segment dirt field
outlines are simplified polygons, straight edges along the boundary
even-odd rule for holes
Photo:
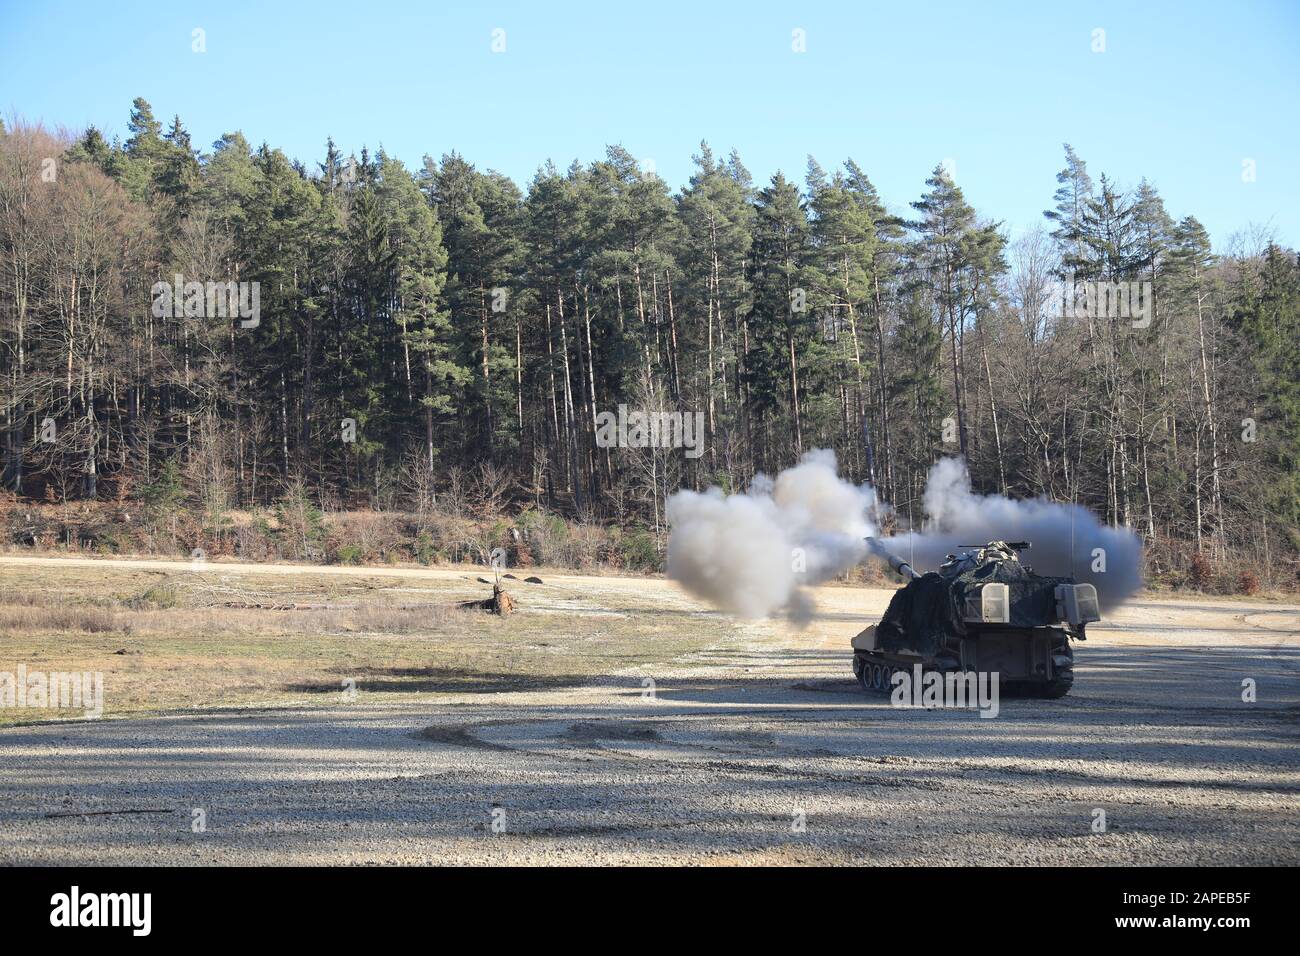
[[[847,638],[885,608],[888,589],[822,588],[817,620],[803,633],[775,624],[738,624],[702,608],[664,580],[541,574],[543,585],[508,581],[520,610],[507,620],[442,607],[489,591],[475,569],[361,569],[212,565],[195,574],[187,562],[0,557],[0,671],[100,670],[105,676],[105,708],[100,720],[46,722],[51,712],[0,708],[0,756],[0,863],[684,863],[1275,864],[1300,862],[1300,607],[1260,602],[1140,599],[1096,626],[1076,649],[1076,689],[1063,701],[1004,700],[994,720],[970,711],[898,709],[857,689],[850,670]],[[227,603],[309,606],[298,610],[230,608]],[[1246,679],[1255,682],[1256,701],[1241,700]]]

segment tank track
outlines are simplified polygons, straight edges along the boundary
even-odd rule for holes
[[[1053,678],[1047,682],[1035,681],[1009,681],[1002,684],[1001,693],[1009,697],[1027,697],[1045,699],[1058,699],[1067,695],[1070,691],[1074,682],[1073,663],[1073,651],[1068,635],[1059,631],[1051,649],[1052,658]]]
[[[869,652],[857,652],[854,659],[854,670],[860,686],[869,693],[891,694],[894,688],[892,681],[893,673],[901,671],[911,676],[916,662],[891,660],[887,657]],[[928,664],[922,661],[923,675],[932,672],[943,674],[960,669],[958,662],[951,658],[943,658]]]
[[[1068,694],[1073,684],[1073,650],[1067,634],[1061,632],[1054,643],[1052,650],[1053,678],[1049,681],[1007,681],[999,688],[1001,694],[1010,697],[1029,697],[1045,699],[1058,699]],[[912,674],[915,662],[904,662],[890,659],[882,655],[860,651],[854,654],[854,672],[859,684],[866,692],[889,695],[893,690],[892,677],[897,670]],[[943,674],[960,670],[960,663],[954,658],[945,656],[928,663],[923,662],[923,675],[933,671]]]
[[[1038,696],[1048,699],[1057,699],[1065,696],[1071,689],[1074,681],[1073,658],[1073,651],[1068,635],[1061,633],[1053,645],[1052,654],[1054,679],[1040,686]]]

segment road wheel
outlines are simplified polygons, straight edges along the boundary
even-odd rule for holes
[[[858,672],[858,680],[863,690],[869,692],[872,690],[872,665],[863,661]]]
[[[1058,699],[1068,694],[1072,687],[1074,678],[1073,669],[1073,654],[1068,635],[1059,631],[1052,649],[1053,678],[1041,686],[1039,696],[1048,699]]]

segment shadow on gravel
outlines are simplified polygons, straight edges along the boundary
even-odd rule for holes
[[[669,701],[720,704],[788,703],[795,706],[808,703],[808,695],[844,697],[844,703],[887,703],[888,695],[862,692],[852,674],[850,653],[824,649],[775,649],[707,652],[699,661],[743,669],[733,676],[675,676],[667,664],[661,677],[651,665],[631,674],[597,676],[569,674],[536,675],[451,668],[366,668],[340,673],[338,680],[283,685],[287,692],[338,694],[343,678],[354,678],[361,693],[499,694],[532,691],[563,691],[586,686],[606,688],[627,699],[644,698],[647,678],[654,680],[656,696]],[[1076,679],[1072,693],[1059,701],[1037,701],[1003,695],[1005,704],[1031,706],[1036,712],[1069,713],[1083,705],[1137,713],[1150,710],[1201,713],[1224,708],[1246,717],[1243,707],[1278,714],[1300,707],[1300,645],[1187,647],[1095,646],[1075,643]],[[1243,681],[1253,681],[1257,698],[1251,705],[1242,701]],[[748,669],[769,676],[750,676]],[[817,676],[839,673],[841,677]]]
[[[443,708],[431,695],[428,709],[356,706],[14,728],[0,733],[8,760],[0,784],[0,862],[236,862],[367,861],[437,862],[449,847],[485,862],[517,852],[625,852],[630,860],[659,852],[689,859],[693,854],[815,852],[857,862],[1079,862],[1280,863],[1300,859],[1293,821],[1300,755],[1297,740],[1300,648],[1221,646],[1179,648],[1093,647],[1078,645],[1075,691],[1059,701],[1004,701],[1000,716],[986,721],[973,712],[897,710],[853,684],[848,653],[817,649],[714,655],[716,661],[756,670],[717,677],[656,677],[652,669],[594,680],[576,675],[531,678],[505,673],[428,668],[372,669],[373,681],[484,695]],[[595,684],[612,689],[612,698],[548,695],[521,705],[491,695],[519,689],[558,690]],[[1091,834],[1094,807],[1107,807],[1109,833]],[[191,810],[208,810],[208,832],[190,832]],[[492,833],[493,808],[505,808],[506,833]],[[1258,702],[1240,700],[1244,679],[1256,681]],[[642,698],[642,676],[655,676],[656,700]],[[791,817],[806,812],[807,831],[792,835]]]
[[[1200,646],[1181,648],[1125,646],[1089,646],[1086,642],[1075,644],[1075,684],[1068,697],[1052,701],[1002,696],[1003,714],[1061,715],[1062,719],[1118,723],[1160,713],[1162,721],[1183,724],[1216,714],[1248,721],[1265,720],[1288,723],[1300,716],[1300,681],[1295,680],[1300,664],[1300,646]],[[656,696],[667,701],[718,704],[809,704],[814,695],[827,704],[855,703],[888,706],[888,694],[863,692],[852,675],[850,654],[824,650],[798,652],[765,651],[734,655],[736,664],[752,661],[763,674],[790,669],[791,676],[714,678],[708,676],[656,679]],[[625,681],[627,698],[641,695],[640,681]],[[1257,696],[1253,703],[1242,699],[1248,680]],[[806,675],[810,668],[823,674],[841,672],[841,678]],[[1085,717],[1084,711],[1106,711],[1105,716]]]
[[[338,681],[286,684],[281,687],[283,691],[302,693],[339,693],[342,679],[356,679],[356,689],[363,692],[436,693],[461,693],[486,694],[538,690],[573,688],[591,682],[593,678],[577,675],[530,675],[486,672],[455,668],[369,668],[350,669],[346,674],[340,672]]]

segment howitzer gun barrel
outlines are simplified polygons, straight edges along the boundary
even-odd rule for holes
[[[875,537],[866,537],[865,540],[870,551],[877,556],[885,560],[895,572],[909,579],[916,579],[922,577],[911,565],[891,553]]]

